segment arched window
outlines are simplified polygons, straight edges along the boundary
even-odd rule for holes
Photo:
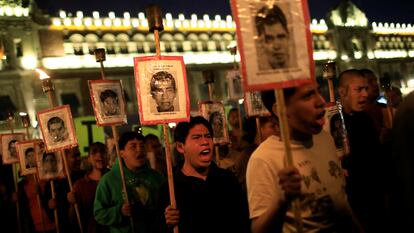
[[[132,39],[136,44],[136,52],[139,53],[145,53],[144,47],[145,37],[143,34],[139,33],[135,34],[132,38]]]
[[[124,54],[128,54],[129,53],[128,48],[129,36],[125,33],[121,33],[116,36],[116,41],[118,42],[119,46],[120,53]]]
[[[174,39],[176,42],[176,51],[179,52],[184,52],[183,45],[183,43],[185,39],[184,35],[181,33],[178,33],[174,34]]]
[[[161,40],[162,45],[163,43],[163,48],[160,49],[165,49],[162,51],[169,53],[173,51],[172,47],[173,37],[170,33],[164,33],[163,35],[162,33]]]
[[[198,36],[194,33],[190,33],[189,35],[188,33],[187,39],[190,43],[191,47],[191,51],[196,52],[198,51],[197,41],[199,40]]]
[[[107,54],[115,54],[115,48],[114,44],[116,40],[115,36],[113,34],[109,33],[108,33],[102,36],[103,43],[104,42],[105,42],[105,46],[106,48]]]
[[[90,33],[86,35],[85,36],[85,41],[87,42],[88,46],[88,50],[90,55],[93,55],[96,48],[96,43],[97,43],[99,39],[97,35],[95,34]]]
[[[74,54],[77,55],[84,55],[83,48],[83,47],[82,43],[84,42],[84,38],[81,34],[77,33],[75,33],[69,37],[69,41],[73,44]]]

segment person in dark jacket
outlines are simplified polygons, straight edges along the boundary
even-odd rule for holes
[[[250,228],[249,224],[247,200],[236,177],[229,171],[220,168],[212,161],[213,157],[213,129],[206,119],[199,117],[190,118],[190,122],[182,122],[178,124],[175,130],[175,135],[176,149],[184,158],[184,162],[183,167],[174,174],[174,187],[177,207],[175,208],[170,205],[168,184],[164,183],[160,190],[160,196],[159,201],[162,232],[172,232],[173,227],[178,226],[180,233],[190,233],[195,232],[202,233],[212,232],[219,233],[232,232],[236,233],[249,232]]]

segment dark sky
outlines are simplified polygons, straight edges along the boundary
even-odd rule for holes
[[[74,13],[78,10],[84,11],[86,15],[91,15],[90,12],[96,10],[104,14],[110,11],[114,11],[117,15],[121,16],[122,12],[127,11],[134,14],[140,11],[144,12],[146,6],[152,3],[160,5],[164,13],[171,12],[173,17],[177,17],[178,13],[184,13],[187,19],[191,13],[195,13],[199,15],[208,14],[212,16],[218,14],[225,16],[231,12],[228,0],[35,0],[42,9],[46,9],[52,15],[57,15],[56,12],[60,9],[64,9],[65,11]],[[370,21],[385,22],[414,23],[414,0],[395,0],[391,1],[375,0],[352,0],[361,10],[363,10]],[[311,17],[319,19],[324,18],[329,9],[338,4],[341,0],[309,0],[309,5]]]

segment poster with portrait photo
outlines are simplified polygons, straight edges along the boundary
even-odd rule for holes
[[[228,72],[227,70],[226,80],[227,78],[228,87],[229,99],[232,100],[238,101],[238,100],[243,98],[242,78],[241,78],[239,70],[229,70]]]
[[[309,26],[310,24],[308,7],[306,0],[291,1],[281,0],[231,0],[233,15],[235,19],[237,27],[237,37],[241,60],[241,67],[244,86],[244,91],[250,91],[272,89],[277,89],[295,86],[308,82],[314,79],[314,67],[312,47],[312,39]]]
[[[17,142],[25,140],[25,134],[23,133],[16,133],[12,134],[0,134],[2,160],[3,164],[10,164],[19,163],[19,160],[16,147]]]
[[[213,129],[214,136],[213,139],[214,144],[229,144],[230,142],[227,127],[226,117],[223,103],[219,101],[199,101],[199,107],[200,115],[209,121]]]
[[[69,148],[73,147],[77,145],[77,140],[76,136],[72,117],[69,105],[65,105],[57,107],[38,112],[37,116],[44,141],[46,145],[46,149],[48,152],[55,151],[62,149]]]
[[[247,116],[252,117],[266,116],[270,116],[271,114],[270,113],[264,105],[261,98],[261,93],[258,91],[254,91],[252,92],[247,92],[246,91],[244,100]]]
[[[343,156],[349,151],[347,141],[348,143],[346,129],[342,118],[337,105],[333,103],[328,103],[325,108],[326,113],[325,116],[325,123],[323,127],[323,129],[331,135],[334,141],[334,142],[336,149],[336,153],[338,157],[342,157]]]
[[[23,176],[29,175],[38,173],[37,172],[37,165],[35,155],[35,143],[42,142],[42,140],[31,140],[27,141],[21,141],[16,144],[16,147],[20,163],[20,175]]]
[[[124,93],[121,80],[88,80],[90,94],[97,124],[97,125],[101,126],[116,125],[127,124],[127,117],[125,109],[126,103],[124,96]]]
[[[44,144],[41,140],[41,142],[35,144],[35,155],[37,166],[38,173],[40,180],[45,180],[60,179],[65,177],[62,155],[60,151],[54,152],[46,152]]]
[[[161,123],[166,123],[188,121],[190,116],[190,108],[187,82],[184,62],[182,57],[178,56],[148,56],[144,57],[134,57],[134,72],[139,110],[140,121],[142,125],[149,125]]]

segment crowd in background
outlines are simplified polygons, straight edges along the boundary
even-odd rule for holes
[[[52,198],[49,182],[38,181],[32,176],[20,177],[18,194],[14,190],[11,165],[1,165],[0,170],[0,226],[7,232],[17,232],[15,202],[19,200],[21,232],[56,232],[54,209],[58,212],[60,232],[80,232],[73,204],[78,203],[83,232],[143,232],[170,232],[176,226],[183,232],[294,232],[294,218],[291,203],[298,198],[306,207],[299,209],[305,231],[350,232],[399,232],[413,220],[412,181],[413,168],[411,158],[413,151],[410,141],[413,137],[413,92],[404,99],[396,87],[387,91],[388,105],[379,102],[380,94],[378,79],[372,71],[351,69],[340,73],[337,90],[343,109],[344,121],[349,140],[350,152],[342,157],[332,157],[333,139],[322,131],[324,108],[326,103],[315,86],[302,86],[284,90],[294,159],[300,158],[294,166],[284,166],[284,150],[280,143],[279,119],[275,107],[274,93],[262,92],[262,99],[271,115],[247,118],[238,116],[239,112],[235,107],[228,112],[228,121],[231,144],[221,145],[219,161],[213,161],[214,147],[212,140],[214,133],[209,122],[198,117],[192,117],[190,122],[179,123],[174,130],[175,146],[173,165],[177,206],[170,206],[165,149],[156,135],[150,134],[144,136],[136,132],[123,133],[118,142],[130,203],[126,204],[120,180],[119,160],[109,164],[107,145],[97,142],[89,145],[89,154],[82,161],[78,147],[64,151],[68,159],[69,173],[74,184],[71,192],[67,179],[54,180],[56,197]],[[38,193],[41,200],[40,212],[36,197]]]

